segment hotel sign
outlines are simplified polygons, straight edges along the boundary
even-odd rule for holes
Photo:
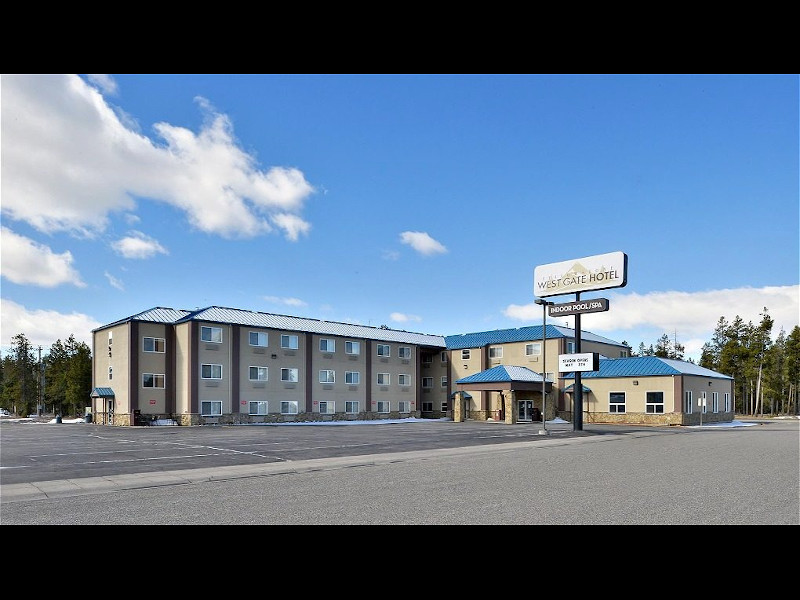
[[[562,304],[548,304],[548,313],[550,317],[556,317],[573,315],[581,313],[588,313],[609,311],[609,303],[608,299],[602,298],[597,299],[576,301]]]
[[[599,353],[594,353],[585,353],[563,354],[558,355],[559,361],[559,372],[588,371],[599,371]]]
[[[538,266],[534,269],[534,295],[538,298],[620,287],[624,287],[627,282],[627,255],[622,252],[609,253]]]

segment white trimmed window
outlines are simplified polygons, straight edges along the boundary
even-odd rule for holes
[[[428,366],[432,364],[432,355],[430,354],[422,354],[421,357],[421,362],[424,366]]]
[[[147,388],[165,388],[165,375],[163,374],[143,373],[142,378],[142,387]]]
[[[145,337],[143,339],[143,352],[148,352],[165,353],[165,338]]]
[[[390,411],[390,402],[388,401],[378,401],[377,404],[377,412],[380,413],[389,413]]]
[[[335,414],[335,401],[319,401],[319,414]]]
[[[299,345],[299,339],[297,335],[285,334],[281,334],[281,348],[288,349],[298,349]]]
[[[441,411],[447,411],[448,409],[448,404],[447,400],[443,400],[441,403]]]
[[[576,342],[574,341],[567,341],[566,346],[568,355],[569,354],[575,353],[576,347]]]
[[[664,413],[664,393],[661,391],[648,391],[646,394],[646,413],[651,414],[660,414]]]
[[[268,381],[268,367],[254,366],[249,366],[249,381]]]
[[[335,383],[335,370],[319,370],[319,383]]]
[[[345,353],[348,354],[356,355],[360,354],[360,342],[356,341],[345,341]]]
[[[222,401],[201,401],[201,415],[211,417],[218,416],[222,415]]]
[[[359,414],[359,401],[345,401],[345,412],[348,414]]]
[[[205,342],[216,343],[222,343],[222,328],[218,327],[205,326],[201,326],[201,340]]]
[[[714,413],[718,413],[719,411],[719,393],[717,392],[712,392],[712,412]]]
[[[731,407],[731,400],[730,393],[725,393],[724,396],[724,400],[725,412],[731,412],[732,408]]]
[[[390,346],[387,344],[378,344],[377,347],[377,355],[383,357],[390,357]]]
[[[411,357],[411,348],[409,347],[404,347],[402,346],[398,348],[398,357],[402,359],[410,359]]]
[[[700,403],[702,408],[701,412],[704,414],[707,413],[707,398],[705,390],[701,395]]]
[[[201,379],[222,379],[222,364],[201,364]]]
[[[525,356],[540,356],[541,354],[542,345],[541,342],[536,342],[534,343],[529,343],[525,345]]]
[[[686,390],[684,398],[684,412],[687,414],[693,414],[693,394],[691,390]]]
[[[469,360],[470,358],[470,349],[463,349],[461,352],[461,356],[462,360]]]
[[[626,403],[625,392],[609,392],[609,413],[626,413]]]
[[[281,381],[286,382],[299,382],[299,374],[297,368],[281,368]]]
[[[268,401],[249,401],[249,415],[268,415]]]
[[[403,413],[409,413],[410,411],[410,402],[408,401],[400,401],[398,404],[398,412]]]
[[[442,376],[441,379],[441,387],[446,389],[448,381],[448,377],[446,376]]]
[[[441,352],[441,361],[442,363],[446,363],[450,360],[448,358],[448,354],[446,351],[442,351],[444,352]]]
[[[326,352],[331,353],[335,352],[335,340],[327,338],[321,338],[319,346],[321,352]]]
[[[409,374],[399,374],[398,377],[398,385],[401,386],[410,386],[411,384],[411,375]]]
[[[431,389],[433,386],[433,377],[423,377],[422,380],[422,385],[423,389]]]
[[[503,356],[503,347],[499,346],[494,347],[489,347],[489,358],[494,359],[501,359]]]
[[[346,371],[345,374],[345,383],[351,385],[356,385],[360,384],[360,372]]]
[[[378,373],[377,376],[377,384],[380,385],[386,386],[390,385],[390,374],[388,373]]]
[[[268,333],[251,331],[249,333],[249,345],[256,347],[268,347]]]
[[[298,401],[281,401],[281,414],[298,414]]]

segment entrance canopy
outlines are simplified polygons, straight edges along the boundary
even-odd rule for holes
[[[111,398],[115,397],[115,395],[112,388],[106,387],[97,387],[92,390],[90,397],[93,398]]]
[[[542,391],[543,376],[525,367],[510,365],[500,365],[455,381],[458,391]],[[545,392],[552,392],[552,382],[545,380]]]

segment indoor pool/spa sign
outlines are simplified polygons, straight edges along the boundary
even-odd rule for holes
[[[609,253],[539,266],[534,269],[534,293],[536,297],[543,297],[620,287],[624,287],[627,282],[627,255],[622,252]]]

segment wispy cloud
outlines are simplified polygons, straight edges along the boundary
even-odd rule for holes
[[[267,296],[263,296],[264,300],[271,303],[295,307],[303,307],[308,306],[306,302],[297,298],[289,297]]]
[[[110,244],[116,252],[127,259],[146,259],[158,254],[168,254],[168,252],[159,242],[139,231],[132,231],[128,236]]]
[[[65,284],[73,285],[77,287],[86,287],[78,272],[72,267],[73,259],[72,254],[68,251],[59,254],[52,251],[49,247],[17,234],[7,227],[2,227],[0,231],[1,235],[2,276],[14,283],[24,285],[31,285],[50,288]]]
[[[112,210],[135,214],[137,198],[165,202],[183,211],[189,223],[198,230],[228,238],[248,238],[278,229],[291,241],[308,232],[311,226],[300,216],[305,200],[316,191],[297,168],[275,167],[262,171],[254,156],[238,147],[229,117],[216,111],[204,97],[195,99],[205,119],[199,133],[163,122],[155,123],[156,140],[143,135],[118,110],[108,104],[103,94],[115,91],[115,83],[110,77],[93,75],[88,79],[94,86],[75,75],[10,75],[3,75],[3,216],[25,222],[45,233],[65,231],[90,238],[105,230]]]
[[[104,274],[108,281],[111,286],[121,291],[124,291],[124,286],[121,281],[106,271]]]
[[[412,321],[417,322],[421,322],[422,318],[419,316],[410,314],[406,314],[398,312],[392,312],[390,315],[390,319],[395,322],[407,322]]]
[[[424,232],[410,231],[405,231],[400,234],[401,243],[409,245],[416,251],[423,255],[429,255],[447,253],[447,248],[439,242],[431,237],[428,233]]]

